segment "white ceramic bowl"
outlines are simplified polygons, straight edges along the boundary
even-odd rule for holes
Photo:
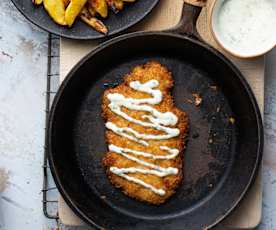
[[[263,55],[272,49],[276,46],[276,0],[217,0],[211,2],[209,17],[209,22],[213,36],[219,45],[225,50],[234,56],[241,58],[251,58]]]

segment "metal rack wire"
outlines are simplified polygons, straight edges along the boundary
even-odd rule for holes
[[[48,157],[47,134],[47,128],[50,109],[51,103],[51,99],[55,96],[56,91],[54,91],[52,86],[53,82],[53,77],[59,77],[59,73],[57,72],[54,73],[53,70],[52,65],[55,59],[59,60],[59,53],[54,53],[53,50],[54,43],[59,41],[59,37],[53,35],[49,33],[48,38],[48,45],[47,68],[47,79],[45,97],[46,101],[45,118],[45,132],[44,149],[43,172],[43,186],[42,190],[43,198],[43,211],[45,216],[50,219],[54,219],[58,221],[59,218],[57,208],[57,202],[58,204],[57,195],[54,199],[48,194],[57,189],[55,185],[50,181],[52,180],[48,162]]]

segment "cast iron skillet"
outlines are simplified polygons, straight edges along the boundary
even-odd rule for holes
[[[34,6],[31,0],[12,0],[12,1],[19,11],[30,21],[36,25],[49,32],[63,37],[75,39],[86,39],[84,40],[102,38],[106,36],[94,30],[88,26],[80,20],[76,20],[76,23],[70,28],[60,26],[55,23],[49,16],[43,7],[44,6]],[[126,9],[116,15],[111,12],[108,18],[104,20],[104,24],[105,23],[109,30],[109,35],[113,35],[119,33],[137,23],[147,16],[158,2],[158,0],[140,0],[133,4],[127,4]]]
[[[139,32],[121,36],[103,44],[89,54],[74,67],[64,81],[53,103],[48,126],[48,137],[50,166],[56,183],[63,197],[76,214],[89,224],[100,229],[128,230],[132,229],[163,230],[194,230],[211,228],[227,216],[242,199],[254,179],[262,157],[263,141],[263,132],[261,116],[255,99],[251,90],[243,76],[232,63],[221,54],[196,38],[195,24],[201,8],[184,3],[183,15],[180,24],[169,32]],[[190,121],[190,132],[184,159],[184,181],[173,196],[164,205],[154,206],[139,202],[126,196],[122,192],[111,185],[106,176],[101,161],[107,149],[104,136],[105,131],[104,122],[101,117],[101,98],[106,87],[111,87],[122,81],[122,76],[129,72],[133,66],[144,63],[150,60],[156,60],[167,66],[172,73],[175,82],[173,93],[176,105],[188,113]],[[200,94],[203,99],[202,105],[198,107],[188,102],[194,92]]]

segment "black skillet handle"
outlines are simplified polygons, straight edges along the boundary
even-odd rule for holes
[[[202,9],[206,4],[207,0],[184,0],[184,2],[181,19],[177,26],[167,31],[174,33],[183,35],[194,38],[200,40],[202,40],[199,34],[198,34],[196,26],[197,20]]]

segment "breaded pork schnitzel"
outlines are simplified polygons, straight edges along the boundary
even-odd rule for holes
[[[124,82],[117,87],[108,89],[104,92],[102,105],[103,117],[106,122],[106,139],[109,150],[103,159],[103,163],[106,168],[108,177],[113,185],[119,188],[127,195],[142,201],[154,204],[160,204],[165,202],[174,192],[182,180],[182,165],[183,153],[185,146],[185,140],[188,130],[188,119],[186,113],[175,107],[172,96],[170,92],[173,86],[173,79],[171,73],[158,62],[152,61],[144,65],[136,66],[131,73],[124,77]]]

